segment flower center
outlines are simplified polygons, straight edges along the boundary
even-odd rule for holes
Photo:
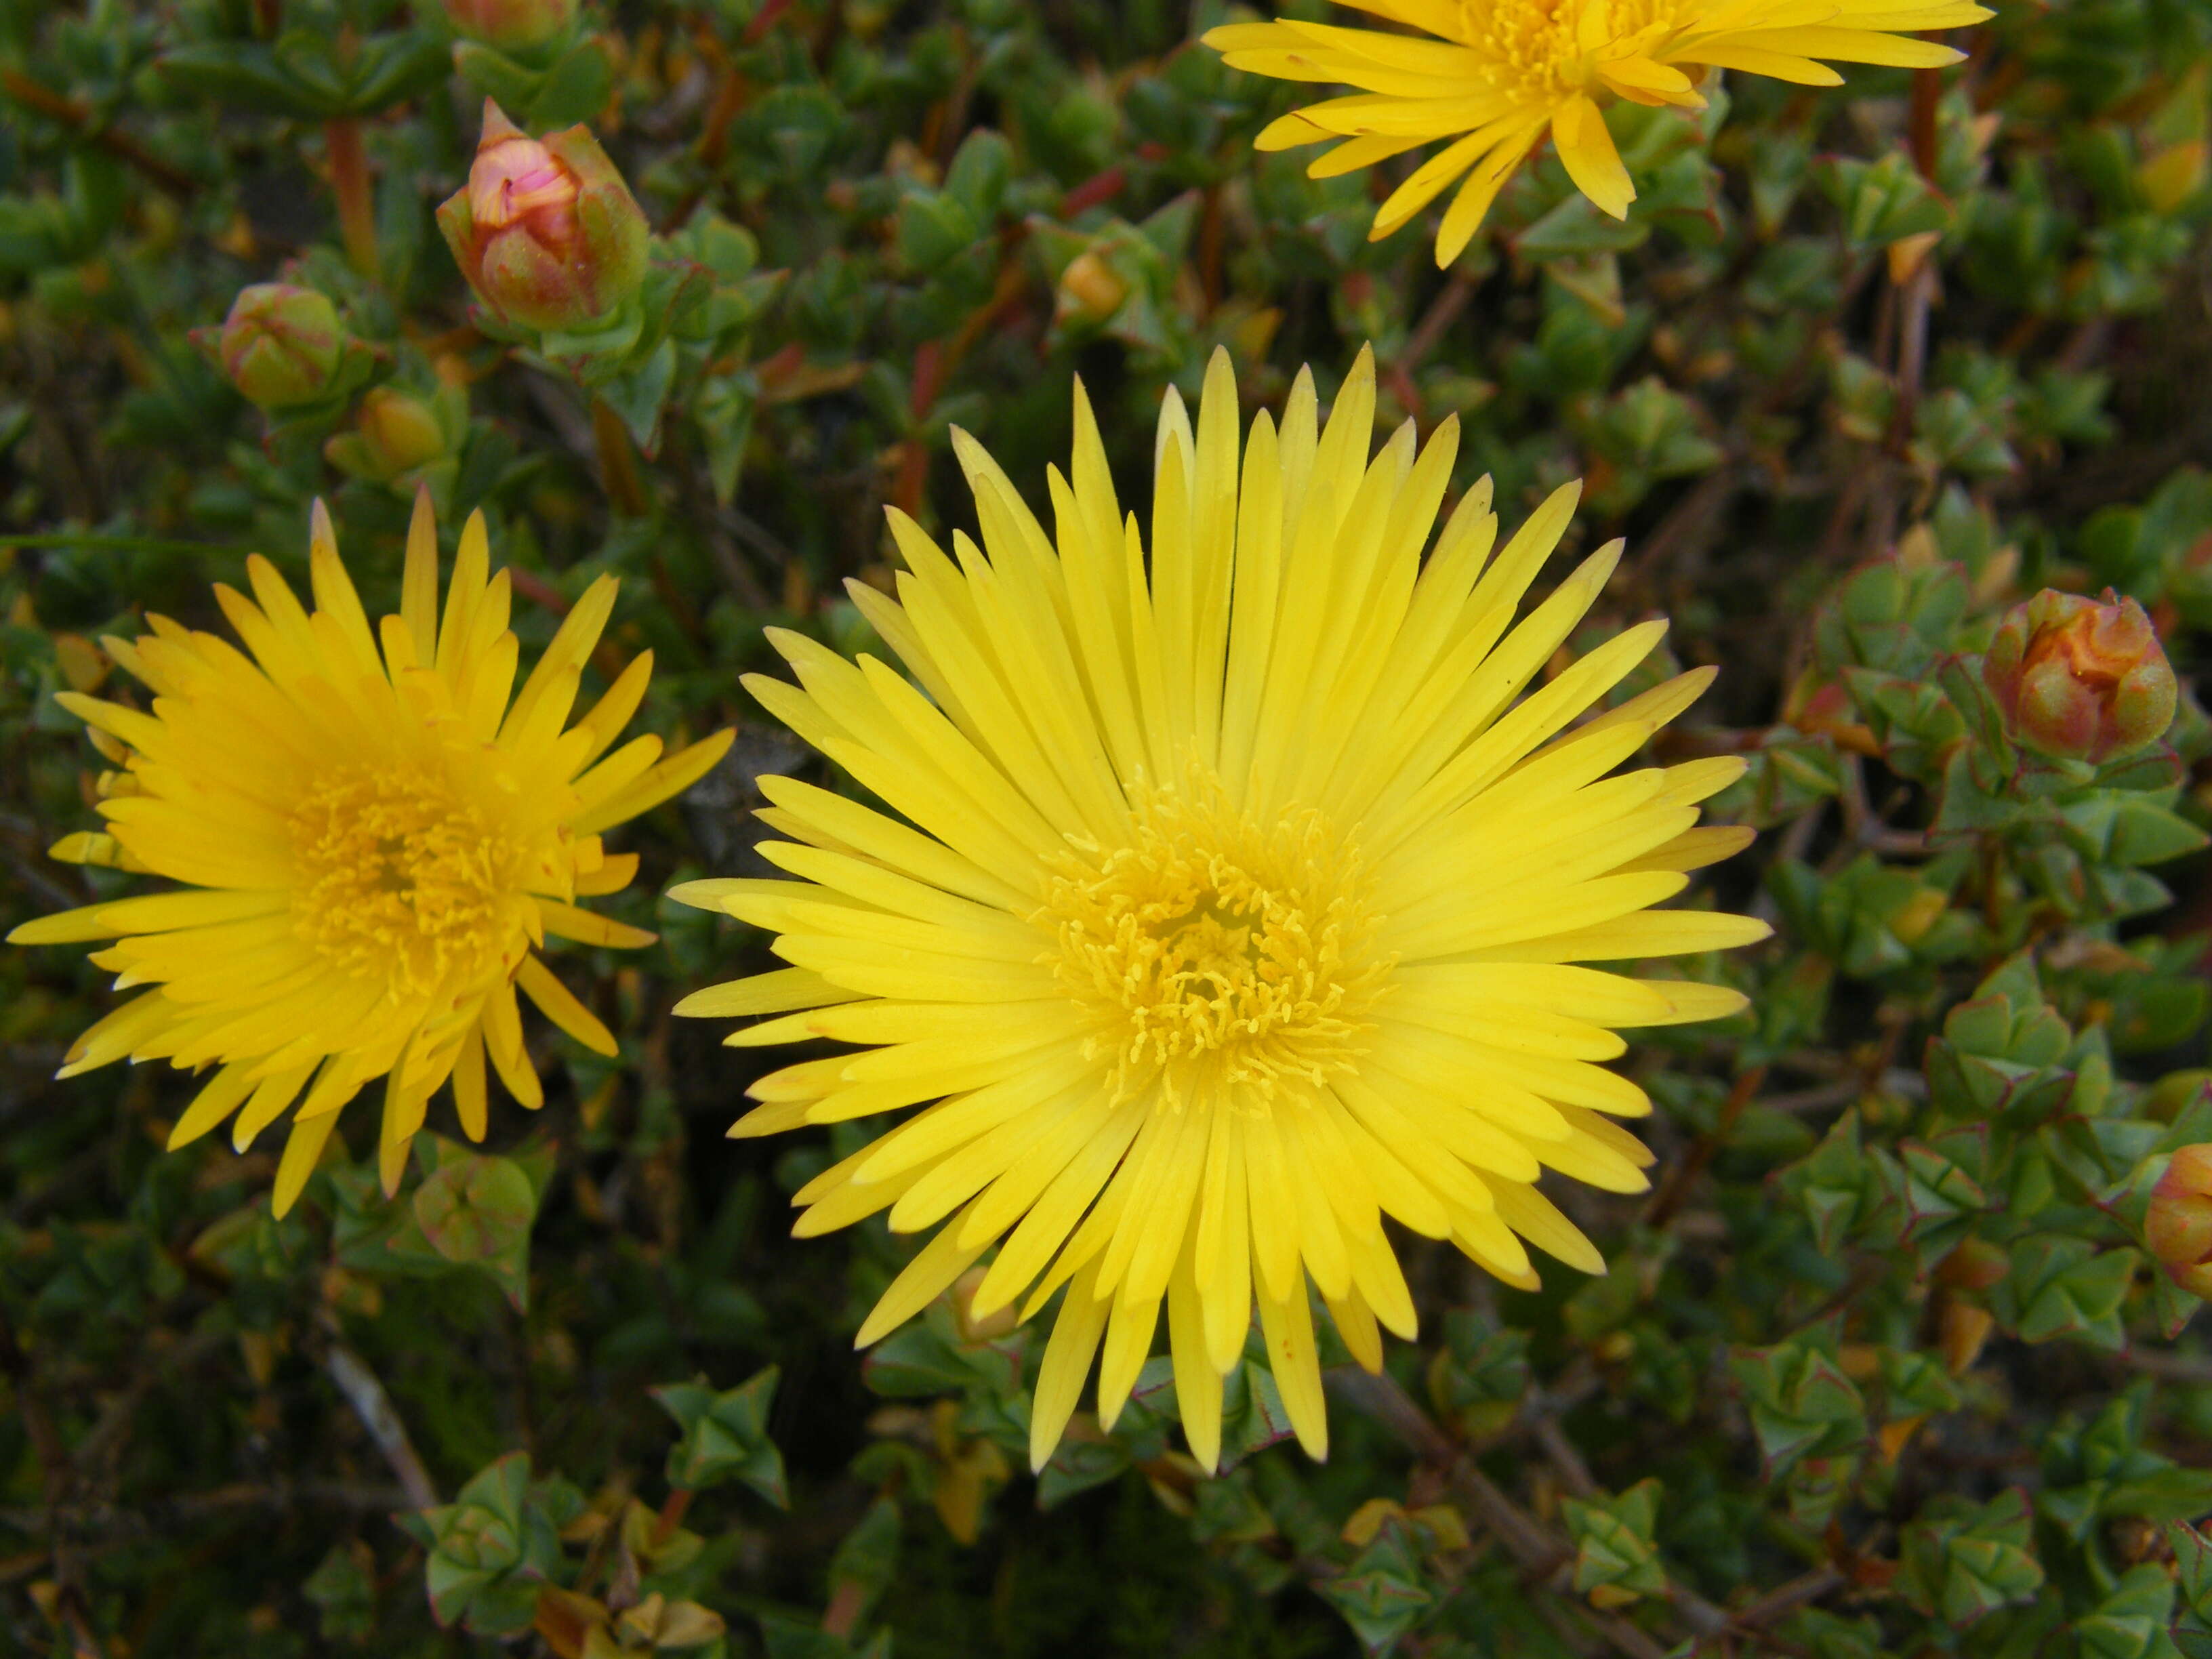
[[[1462,40],[1492,63],[1486,77],[1491,88],[1555,98],[1589,89],[1595,79],[1595,60],[1616,54],[1606,51],[1635,37],[1670,33],[1674,27],[1678,0],[1459,0]]]
[[[1352,1063],[1390,963],[1369,949],[1375,920],[1364,908],[1358,853],[1310,809],[1262,823],[1234,811],[1204,779],[1190,793],[1141,793],[1133,836],[1123,846],[1072,849],[1054,875],[1041,920],[1057,933],[1056,974],[1070,994],[1099,1012],[1098,1054],[1112,1053],[1117,1098],[1158,1082],[1168,1101],[1217,1091],[1232,1105],[1258,1106],[1293,1079],[1316,1084]]]
[[[501,141],[480,153],[471,165],[469,184],[471,216],[477,228],[497,232],[528,217],[547,240],[567,233],[573,224],[573,207],[580,189],[574,175],[541,143],[520,136]]]
[[[290,818],[296,874],[292,914],[297,933],[331,963],[356,975],[384,980],[394,998],[424,994],[498,969],[514,925],[503,914],[514,860],[512,847],[443,781],[418,769],[362,769],[330,774],[308,788]]]

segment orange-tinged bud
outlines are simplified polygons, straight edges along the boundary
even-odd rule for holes
[[[255,284],[240,290],[213,343],[226,377],[240,393],[263,409],[284,408],[317,401],[329,392],[344,352],[347,337],[331,301],[319,292],[284,283]]]
[[[486,307],[512,325],[549,331],[582,331],[605,323],[637,293],[644,276],[648,232],[644,216],[619,173],[587,129],[579,125],[540,140],[531,138],[487,100],[482,135],[467,185],[438,209],[439,224],[469,284]]]
[[[1983,677],[2015,738],[2025,746],[2054,758],[2100,763],[2143,749],[2163,734],[2173,719],[2178,696],[2176,681],[2150,620],[2141,605],[2107,589],[2101,601],[2045,589],[2005,615],[1984,663]]]
[[[2164,1175],[2154,1188],[2146,1220],[2146,1242],[2177,1285],[2197,1296],[2212,1297],[2212,1144],[2185,1146],[2174,1153]]]
[[[443,10],[455,31],[466,38],[503,52],[526,51],[548,44],[568,31],[575,19],[579,0],[443,0]]]

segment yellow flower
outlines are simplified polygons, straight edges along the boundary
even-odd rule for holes
[[[1636,193],[1606,126],[1599,101],[1618,96],[1642,105],[1703,108],[1696,82],[1706,69],[1732,69],[1814,87],[1841,84],[1841,76],[1818,59],[1921,69],[1959,62],[1960,52],[1901,33],[1972,24],[1993,15],[1971,0],[1342,0],[1345,3],[1422,31],[1435,39],[1291,21],[1219,26],[1203,37],[1232,67],[1285,80],[1353,85],[1362,92],[1312,105],[1273,122],[1255,142],[1262,151],[1345,139],[1310,165],[1310,177],[1338,177],[1443,137],[1455,141],[1423,162],[1377,210],[1370,240],[1392,234],[1464,175],[1437,237],[1437,264],[1447,266],[1467,246],[1507,178],[1548,131],[1572,181],[1602,211],[1622,219]]]
[[[792,779],[764,778],[769,858],[798,879],[697,881],[673,896],[769,930],[786,968],[696,993],[678,1012],[704,1016],[781,1014],[728,1039],[746,1046],[825,1038],[860,1047],[762,1078],[738,1137],[929,1105],[802,1188],[797,1234],[817,1235],[887,1209],[894,1231],[941,1227],[887,1291],[857,1336],[867,1345],[926,1306],[995,1245],[967,1312],[981,1321],[1020,1300],[1024,1318],[1065,1289],[1034,1402],[1031,1457],[1049,1457],[1103,1339],[1098,1408],[1110,1425],[1150,1352],[1164,1298],[1181,1414],[1195,1457],[1218,1461],[1223,1378],[1243,1353],[1255,1293],[1272,1370],[1303,1443],[1327,1449],[1309,1278],[1355,1356],[1380,1364],[1379,1323],[1411,1338],[1415,1310],[1381,1221],[1386,1212],[1522,1286],[1535,1282],[1522,1239],[1594,1273],[1601,1256],[1533,1184],[1545,1166],[1613,1190],[1641,1190],[1648,1153],[1611,1121],[1650,1109],[1640,1088],[1596,1064],[1625,1050],[1612,1029],[1718,1018],[1744,1006],[1737,992],[1570,965],[1703,951],[1764,938],[1763,923],[1720,914],[1650,909],[1749,840],[1747,830],[1693,828],[1697,803],[1741,774],[1735,757],[1607,776],[1710,683],[1698,670],[1572,726],[1658,644],[1664,623],[1640,623],[1520,697],[1547,668],[1614,567],[1618,542],[1590,556],[1517,627],[1513,614],[1569,520],[1577,489],[1563,488],[1498,553],[1487,480],[1463,497],[1423,563],[1458,441],[1448,420],[1418,455],[1410,422],[1370,461],[1375,375],[1364,351],[1325,425],[1302,373],[1278,427],[1261,413],[1241,443],[1235,377],[1216,353],[1195,429],[1171,391],[1159,422],[1148,566],[1136,519],[1124,517],[1079,386],[1072,476],[1049,475],[1057,535],[1048,535],[981,447],[956,431],[984,544],[955,536],[955,562],[896,512],[899,601],[855,583],[853,597],[913,677],[779,633],[800,685],[755,677],[760,701],[898,816]]]
[[[174,1148],[230,1120],[239,1150],[298,1102],[275,1185],[275,1210],[287,1211],[313,1170],[340,1110],[366,1083],[384,1077],[381,1175],[393,1188],[430,1097],[450,1077],[463,1130],[481,1139],[486,1125],[485,1056],[514,1097],[534,1109],[544,1096],[523,1041],[515,988],[587,1048],[613,1054],[613,1036],[532,952],[549,935],[604,945],[637,947],[654,936],[576,908],[575,898],[620,890],[635,872],[636,855],[605,853],[599,834],[687,788],[728,748],[726,731],[663,761],[660,739],[645,735],[607,753],[643,696],[651,653],[635,659],[582,720],[568,723],[585,665],[611,610],[617,582],[602,576],[575,605],[510,707],[518,657],[506,572],[490,575],[483,520],[470,518],[440,617],[436,532],[427,496],[418,496],[404,566],[401,612],[372,631],[318,501],[312,526],[312,614],[265,559],[249,560],[252,599],[218,584],[216,598],[247,650],[155,616],[148,637],[103,641],[112,658],[153,693],[152,712],[70,692],[59,697],[117,769],[100,780],[106,833],[69,836],[53,856],[167,877],[180,888],[59,913],[18,927],[11,943],[114,940],[91,957],[139,994],[82,1033],[68,1054],[64,1078],[124,1058],[214,1070],[170,1135]]]

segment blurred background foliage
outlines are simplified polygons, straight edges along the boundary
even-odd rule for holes
[[[1192,39],[1230,11],[1135,0],[0,0],[0,924],[113,890],[125,878],[46,862],[44,848],[88,823],[94,757],[52,696],[106,678],[96,641],[156,612],[215,626],[210,586],[258,549],[301,578],[310,499],[326,495],[371,609],[393,608],[411,494],[489,516],[528,648],[598,573],[623,577],[617,644],[658,656],[646,723],[667,735],[741,723],[734,755],[688,797],[624,831],[644,878],[605,908],[665,937],[641,957],[570,950],[562,966],[623,1040],[612,1061],[538,1032],[548,1105],[477,1149],[427,1134],[399,1196],[381,1196],[360,1129],[283,1223],[267,1214],[271,1153],[161,1150],[185,1083],[154,1067],[50,1079],[109,993],[74,951],[0,956],[0,1652],[79,1655],[771,1655],[1657,1656],[1673,1651],[2133,1659],[2211,1652],[2212,1350],[2146,1246],[2147,1210],[2172,1152],[2212,1138],[2205,1042],[2212,733],[2186,690],[2212,636],[2211,9],[2201,0],[2002,0],[1954,71],[1856,70],[1835,91],[1732,77],[1705,112],[1610,112],[1640,197],[1626,224],[1597,214],[1546,156],[1510,185],[1476,246],[1440,274],[1423,232],[1364,240],[1382,173],[1318,182],[1249,141],[1297,89],[1227,72]],[[1325,397],[1371,340],[1383,423],[1462,419],[1460,489],[1491,471],[1508,521],[1568,477],[1589,479],[1577,538],[1631,540],[1597,633],[1664,611],[1674,660],[1726,670],[1662,753],[1751,757],[1717,816],[1772,832],[1714,877],[1714,897],[1776,921],[1772,944],[1704,965],[1753,998],[1729,1026],[1657,1033],[1626,1061],[1661,1103],[1652,1194],[1557,1193],[1615,1265],[1519,1294],[1425,1241],[1402,1241],[1425,1329],[1379,1378],[1334,1373],[1335,1452],[1304,1462],[1260,1371],[1232,1380],[1226,1473],[1200,1479],[1170,1432],[1163,1363],[1111,1436],[1079,1425],[1039,1480],[1023,1472],[1030,1334],[968,1321],[957,1294],[862,1359],[849,1336],[908,1248],[881,1226],[794,1243],[784,1203],[847,1133],[728,1143],[747,1062],[667,1014],[681,991],[765,963],[760,936],[653,896],[689,875],[756,872],[753,774],[813,766],[738,690],[768,623],[867,643],[841,580],[886,579],[885,503],[943,532],[972,522],[946,434],[972,430],[1038,503],[1081,373],[1140,510],[1159,396],[1227,346],[1249,406],[1275,403],[1309,361]],[[465,178],[486,94],[533,132],[586,121],[656,233],[639,299],[612,330],[537,336],[476,308],[432,215]],[[2169,741],[2123,762],[2044,761],[2019,749],[1975,668],[2007,609],[2044,586],[2132,597],[2156,622],[2185,690]],[[220,330],[241,288],[276,281],[324,295],[337,329],[290,390],[240,368]]]

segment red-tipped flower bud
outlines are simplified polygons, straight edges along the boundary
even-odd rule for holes
[[[605,322],[639,290],[645,272],[648,229],[643,215],[616,167],[581,124],[538,140],[531,139],[487,100],[483,132],[467,185],[438,209],[438,222],[460,268],[480,301],[510,324],[547,331],[581,331]]]
[[[212,343],[226,377],[242,395],[263,409],[277,409],[313,402],[329,392],[346,348],[346,335],[331,301],[319,291],[284,283],[262,283],[241,289]]]
[[[502,52],[526,51],[548,44],[568,30],[576,17],[579,0],[443,0],[443,10],[454,30],[464,37]]]
[[[2200,1297],[2212,1297],[2212,1145],[2194,1145],[2176,1152],[2153,1193],[2146,1220],[2146,1243],[2178,1285]]]
[[[2149,619],[2139,604],[2106,591],[2102,602],[2045,589],[2005,615],[1984,663],[1984,680],[2003,713],[2009,731],[2022,745],[2052,757],[2099,763],[2140,750],[2162,736],[2174,717],[2177,683]]]

